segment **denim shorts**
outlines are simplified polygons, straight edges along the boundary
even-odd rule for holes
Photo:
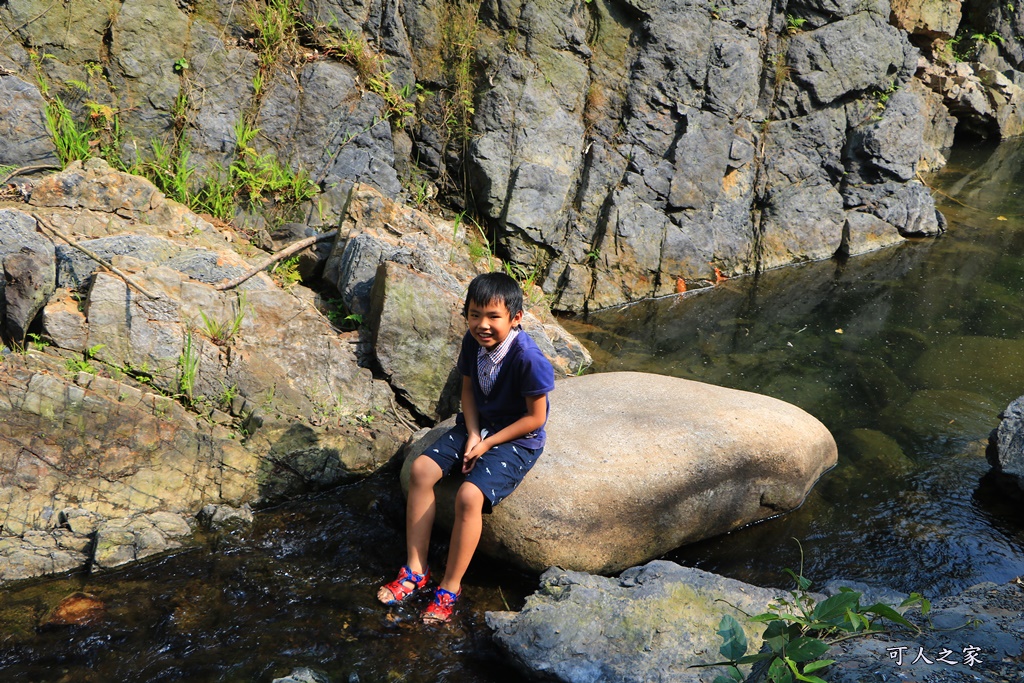
[[[544,448],[532,449],[510,443],[504,443],[493,447],[481,456],[472,470],[465,476],[465,480],[477,486],[485,496],[484,512],[490,513],[491,509],[514,491],[538,459]],[[456,425],[427,448],[424,454],[438,464],[446,477],[452,474],[463,477],[461,471],[464,449],[469,435],[464,425]]]

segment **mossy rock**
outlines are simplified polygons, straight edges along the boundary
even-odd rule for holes
[[[953,390],[972,392],[993,398],[998,403],[1005,404],[1020,394],[1024,383],[1024,341],[989,337],[961,336],[951,338],[946,342],[928,349],[920,356],[913,369],[913,378],[922,389]],[[992,415],[999,414],[997,409]]]
[[[890,432],[917,442],[931,441],[963,443],[984,438],[997,424],[1001,407],[985,396],[967,391],[950,389],[936,390],[929,389],[915,392],[906,403],[892,406],[883,411],[881,416],[884,424],[889,426]]]

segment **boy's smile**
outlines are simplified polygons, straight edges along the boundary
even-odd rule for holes
[[[495,300],[483,305],[470,300],[467,310],[467,321],[470,333],[477,342],[486,350],[491,351],[504,341],[511,330],[519,324],[523,316],[522,310],[514,316],[510,316],[508,309],[503,302]]]

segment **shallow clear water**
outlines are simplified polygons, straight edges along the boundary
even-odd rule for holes
[[[1024,513],[1002,497],[986,475],[985,445],[1001,409],[1024,391],[1024,179],[1020,143],[998,147],[959,150],[941,176],[928,182],[971,208],[938,194],[937,198],[951,225],[942,238],[912,242],[844,262],[820,262],[725,282],[710,290],[623,307],[568,326],[594,349],[597,371],[634,370],[662,373],[766,394],[794,403],[820,419],[833,432],[839,446],[839,465],[821,479],[800,510],[678,551],[670,559],[762,585],[784,585],[783,568],[800,565],[799,538],[805,554],[805,573],[816,581],[839,578],[883,583],[902,590],[941,594],[987,580],[1001,582],[1024,573]]]
[[[521,680],[506,670],[483,622],[484,611],[521,608],[523,596],[535,588],[536,579],[478,562],[464,594],[465,608],[451,628],[426,628],[416,621],[427,595],[408,608],[388,609],[375,602],[376,589],[404,560],[404,542],[399,534],[402,505],[396,490],[397,472],[391,470],[364,483],[260,513],[252,530],[215,539],[201,547],[105,576],[78,576],[20,586],[0,593],[0,672],[5,680],[89,683],[110,683],[122,681],[268,682],[304,665],[328,674],[332,682],[375,681],[506,683]],[[100,598],[107,608],[100,622],[86,626],[45,626],[46,617],[63,597],[80,590]],[[441,564],[440,549],[431,562]]]
[[[1003,499],[985,478],[984,442],[1002,408],[1024,390],[1024,207],[1019,145],[996,149],[960,151],[935,185],[990,214],[942,202],[951,230],[940,239],[919,241],[841,263],[821,262],[727,282],[700,294],[636,305],[570,324],[593,349],[599,371],[631,369],[665,373],[765,393],[797,404],[822,420],[837,438],[841,463],[818,483],[801,510],[676,552],[669,558],[763,585],[784,585],[781,568],[798,566],[796,537],[806,553],[805,573],[817,582],[833,578],[857,579],[938,595],[984,580],[1003,581],[1024,572],[1024,513]],[[485,610],[519,609],[537,579],[477,559],[469,572],[462,611],[451,628],[423,628],[414,620],[423,603],[402,609],[381,608],[372,595],[403,561],[402,503],[392,468],[361,483],[260,513],[252,530],[211,539],[198,548],[108,575],[67,577],[0,590],[0,672],[8,680],[84,682],[136,681],[268,681],[308,665],[339,681],[503,683],[521,679],[498,654],[482,619]],[[94,594],[107,605],[103,619],[89,627],[45,626],[46,616],[64,596],[79,590]],[[431,562],[440,567],[446,549],[436,543]]]

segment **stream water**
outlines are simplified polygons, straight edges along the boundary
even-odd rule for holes
[[[1001,408],[1024,391],[1024,182],[1020,165],[1024,145],[1006,143],[998,148],[958,149],[945,172],[929,182],[971,208],[940,199],[951,228],[939,239],[917,241],[839,263],[819,262],[729,281],[703,292],[630,306],[566,324],[592,348],[596,371],[639,370],[675,375],[768,394],[797,404],[826,423],[839,443],[840,464],[822,478],[799,511],[676,551],[670,559],[762,585],[786,585],[781,568],[798,566],[803,545],[805,574],[817,582],[835,578],[874,582],[935,597],[984,580],[1005,581],[1024,572],[1024,512],[1004,499],[986,475],[985,442]],[[195,548],[107,575],[79,575],[13,586],[0,592],[0,671],[6,680],[83,682],[142,681],[268,681],[306,665],[328,674],[331,681],[446,681],[496,683],[520,680],[496,652],[482,619],[485,610],[518,609],[537,579],[477,559],[470,571],[460,615],[450,628],[423,628],[415,618],[422,604],[390,610],[377,605],[372,594],[403,560],[402,504],[393,467],[360,483],[260,513],[252,529],[212,537]],[[78,627],[45,625],[48,612],[75,590],[96,595],[107,607],[98,622]],[[434,566],[440,566],[444,548],[435,548]]]

